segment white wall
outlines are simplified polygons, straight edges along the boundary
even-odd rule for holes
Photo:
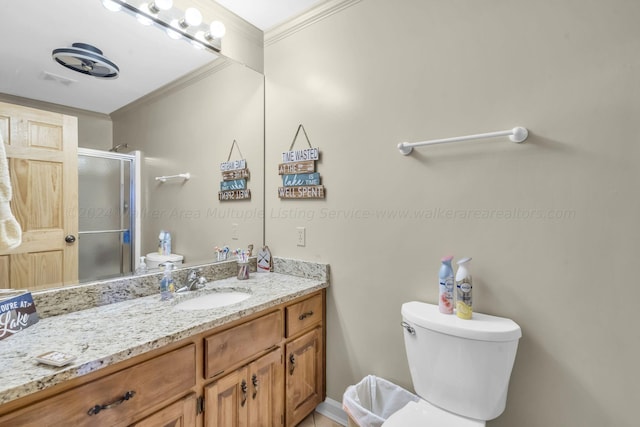
[[[411,388],[400,326],[400,303],[412,300],[437,302],[437,272],[441,255],[473,256],[475,311],[514,318],[523,329],[505,413],[489,426],[637,426],[636,406],[640,396],[637,380],[640,336],[636,314],[640,291],[633,278],[640,239],[639,159],[640,67],[640,3],[626,0],[598,1],[594,0],[486,1],[365,0],[265,47],[266,108],[266,241],[274,255],[329,262],[333,273],[328,302],[327,375],[329,397],[340,401],[345,387],[372,373]],[[279,153],[287,150],[299,123],[303,123],[314,146],[320,147],[322,159],[317,166],[327,190],[325,200],[290,201],[277,199]],[[421,148],[408,158],[398,154],[396,143],[508,129],[523,125],[532,132],[525,145],[515,145],[504,139]],[[295,227],[306,226],[307,247],[296,247]]]

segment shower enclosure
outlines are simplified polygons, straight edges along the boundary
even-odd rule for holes
[[[79,280],[83,281],[113,277],[131,273],[135,267],[137,229],[136,224],[136,173],[139,154],[126,154],[89,149],[78,148],[78,168],[79,264]]]

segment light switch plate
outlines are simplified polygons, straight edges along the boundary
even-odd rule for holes
[[[296,238],[297,246],[302,247],[306,246],[306,236],[305,227],[297,227],[296,230]]]

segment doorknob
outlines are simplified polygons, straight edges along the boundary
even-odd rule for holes
[[[65,242],[70,243],[74,243],[76,241],[76,237],[73,235],[69,235],[65,236]]]

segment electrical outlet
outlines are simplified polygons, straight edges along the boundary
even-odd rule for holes
[[[239,240],[239,226],[237,223],[233,223],[232,226],[232,237],[231,235],[232,240]]]
[[[304,247],[306,243],[305,228],[303,227],[297,227],[296,230],[296,236],[297,246]]]

